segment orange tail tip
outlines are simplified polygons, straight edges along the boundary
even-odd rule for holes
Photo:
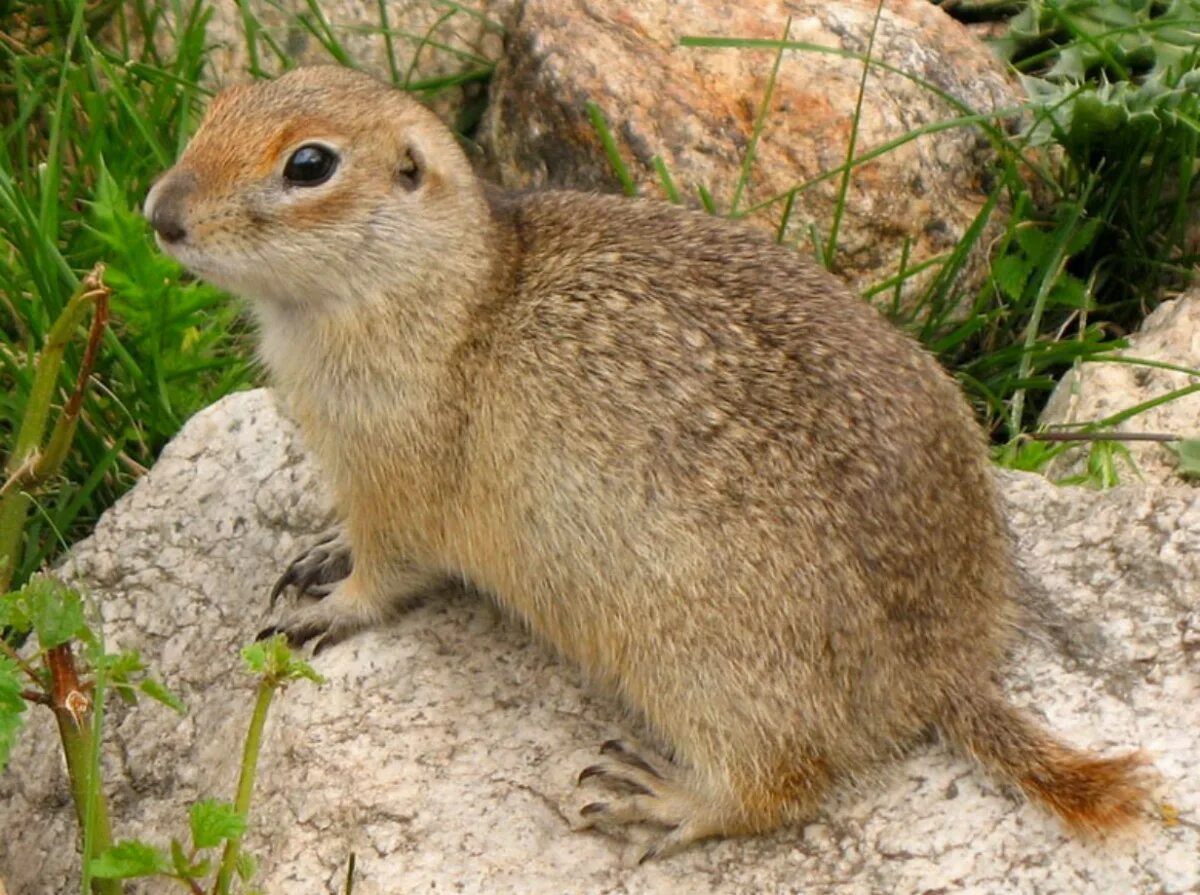
[[[1144,821],[1152,801],[1150,789],[1151,776],[1148,761],[1142,752],[1133,752],[1110,758],[1079,752],[1049,741],[1029,770],[1016,781],[1027,795],[1043,803],[1063,820],[1072,830],[1086,834],[1103,835],[1130,829]]]
[[[1074,831],[1103,835],[1129,829],[1148,816],[1153,803],[1151,789],[1153,777],[1146,757],[1138,751],[1115,757],[1103,757],[1070,747],[1055,738],[1024,713],[1009,704],[999,692],[984,686],[967,689],[947,706],[941,724],[944,731],[988,769],[1017,786],[1024,794],[1048,807]]]

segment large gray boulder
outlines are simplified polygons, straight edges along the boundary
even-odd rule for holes
[[[1102,493],[1056,488],[1037,476],[1005,475],[1002,483],[1022,559],[1045,593],[1032,599],[1050,623],[1018,651],[1010,677],[1013,696],[1074,741],[1108,751],[1144,747],[1162,776],[1161,796],[1179,812],[1178,824],[1151,817],[1140,837],[1101,845],[1072,839],[1042,811],[1016,801],[965,759],[934,743],[925,744],[860,788],[841,792],[808,826],[749,840],[712,842],[662,862],[631,868],[622,845],[599,834],[571,832],[568,821],[585,797],[573,780],[604,738],[630,733],[618,707],[480,599],[460,592],[433,599],[396,624],[349,639],[314,659],[326,685],[295,684],[278,699],[268,724],[247,847],[260,858],[259,883],[267,893],[340,893],[349,854],[358,857],[357,895],[421,891],[553,893],[936,892],[1157,895],[1200,891],[1200,693],[1200,491],[1151,485]],[[252,682],[239,671],[238,650],[264,622],[266,590],[284,563],[328,522],[322,493],[291,425],[280,418],[269,392],[255,391],[229,397],[191,420],[146,478],[100,521],[93,536],[74,548],[67,569],[98,601],[110,645],[136,648],[191,707],[182,718],[154,704],[111,708],[104,759],[116,833],[163,842],[186,831],[186,806],[198,797],[231,797],[252,698]],[[0,876],[15,895],[54,895],[78,889],[75,823],[49,712],[36,710],[0,786]]]

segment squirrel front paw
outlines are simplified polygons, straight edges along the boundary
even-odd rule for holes
[[[422,597],[446,584],[445,574],[422,568],[404,560],[356,562],[351,569],[350,548],[341,534],[335,534],[296,559],[272,592],[271,609],[279,596],[290,585],[296,586],[298,603],[286,611],[278,622],[263,629],[257,636],[261,640],[282,632],[292,647],[299,647],[319,636],[314,655],[360,631],[400,615],[418,603]],[[347,573],[339,580],[322,580],[334,576],[343,570]]]
[[[377,602],[360,597],[351,577],[347,577],[317,602],[292,608],[276,623],[265,628],[258,633],[257,640],[265,639],[280,633],[285,635],[290,646],[297,648],[319,637],[313,651],[315,655],[363,629],[374,626],[384,619],[386,613],[380,610]]]
[[[328,596],[338,584],[352,572],[353,560],[349,541],[341,527],[335,527],[325,531],[313,546],[293,559],[271,589],[269,606],[273,609],[281,594],[289,587],[295,587],[297,597],[306,596],[321,598]]]

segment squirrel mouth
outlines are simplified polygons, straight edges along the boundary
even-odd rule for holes
[[[229,265],[215,261],[211,255],[186,240],[173,242],[157,237],[156,240],[160,249],[180,263],[194,278],[200,279],[227,291],[237,291],[241,278]]]

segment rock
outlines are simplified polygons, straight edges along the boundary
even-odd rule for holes
[[[1180,388],[1200,383],[1200,376],[1143,366],[1098,361],[1085,363],[1064,375],[1053,392],[1041,416],[1041,424],[1051,427],[1094,422]],[[1145,318],[1139,331],[1129,337],[1129,347],[1113,354],[1200,370],[1200,284],[1174,300],[1164,302]],[[1111,432],[1165,433],[1187,438],[1200,438],[1200,392],[1195,392],[1135,415],[1111,428]],[[1128,478],[1160,482],[1179,481],[1176,455],[1163,443],[1125,442],[1137,467],[1135,471],[1126,463],[1118,463],[1118,474]],[[1053,479],[1077,474],[1086,467],[1089,447],[1083,446],[1066,451],[1049,466],[1047,472]]]
[[[247,847],[260,858],[258,884],[267,893],[341,892],[348,856],[357,856],[356,895],[435,890],[475,893],[762,892],[851,893],[952,891],[1026,893],[1180,893],[1200,890],[1200,701],[1197,651],[1180,635],[1195,619],[1200,562],[1200,493],[1187,488],[1058,489],[1035,475],[1005,474],[1002,481],[1021,556],[1046,592],[1045,613],[1075,616],[1068,654],[1035,639],[1020,649],[1009,680],[1014,697],[1078,743],[1113,751],[1141,745],[1153,757],[1180,823],[1150,822],[1139,841],[1091,844],[1067,837],[1044,812],[1010,798],[968,760],[932,743],[920,746],[866,787],[842,792],[809,825],[758,838],[708,843],[673,859],[634,868],[623,863],[624,847],[598,834],[570,832],[567,819],[582,800],[573,779],[603,739],[630,731],[615,704],[583,688],[577,674],[478,599],[461,592],[430,600],[396,624],[352,638],[314,659],[325,685],[294,684],[276,700],[267,725]],[[279,569],[327,523],[322,495],[290,425],[280,420],[268,392],[232,395],[192,419],[149,474],[73,549],[66,572],[84,583],[100,605],[109,648],[136,648],[191,707],[185,718],[154,704],[110,707],[104,756],[115,831],[160,842],[186,834],[186,806],[200,797],[231,797],[252,699],[252,681],[240,672],[237,653],[264,621],[265,593]],[[35,709],[0,785],[0,876],[20,895],[56,895],[78,889],[75,823],[49,712]]]
[[[722,211],[728,211],[774,61],[775,50],[685,48],[678,45],[684,35],[780,39],[790,14],[790,39],[864,54],[878,3],[871,0],[825,3],[814,0],[769,0],[749,4],[727,0],[649,0],[608,6],[584,0],[523,0],[507,24],[506,49],[495,76],[481,137],[495,176],[508,187],[554,186],[615,190],[617,183],[585,106],[590,100],[602,110],[643,194],[665,195],[652,161],[662,156],[682,193],[695,205],[701,185],[711,191]],[[907,250],[906,270],[952,251],[983,206],[989,189],[990,150],[978,130],[955,127],[908,141],[854,171],[838,238],[837,269],[860,291],[896,275]],[[844,164],[862,76],[862,62],[829,54],[789,50],[784,54],[746,194],[737,208],[748,210]],[[984,113],[1020,104],[1022,95],[1001,64],[969,31],[927,0],[900,0],[883,5],[872,55]],[[962,114],[928,88],[898,74],[875,67],[867,80],[856,147],[857,156],[912,131]],[[786,238],[809,250],[812,226],[827,240],[838,199],[839,178],[832,178],[796,194]],[[971,289],[985,276],[988,238],[977,240],[962,284]],[[774,233],[783,216],[782,200],[750,216],[752,222]],[[937,275],[938,262],[907,281],[910,295]]]

